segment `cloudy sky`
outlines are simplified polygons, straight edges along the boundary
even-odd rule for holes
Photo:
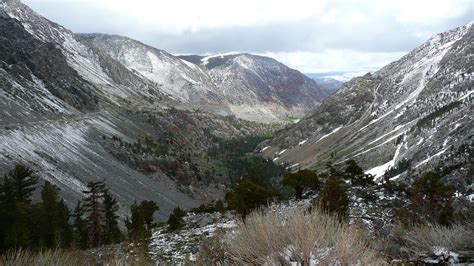
[[[474,0],[368,0],[358,1],[336,0],[243,0],[237,1],[205,0],[22,0],[28,5],[46,17],[76,32],[97,32],[124,35],[176,54],[212,54],[232,51],[237,52],[247,52],[271,56],[294,68],[307,73],[334,72],[332,71],[357,73],[375,70],[407,53],[434,34],[462,25],[474,20]]]

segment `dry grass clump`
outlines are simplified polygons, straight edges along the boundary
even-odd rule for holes
[[[427,254],[429,255],[434,247],[441,247],[446,248],[451,251],[460,251],[474,247],[474,221],[460,224],[454,224],[449,226],[435,225],[418,225],[404,230],[400,228],[397,229],[395,240],[400,247],[400,256],[411,257],[423,254]]]
[[[27,265],[52,266],[75,265],[84,265],[85,257],[84,255],[78,252],[63,251],[59,249],[55,250],[49,250],[41,252],[33,252],[26,250],[19,249],[6,252],[0,256],[0,265],[8,266]]]
[[[0,266],[7,266],[30,265],[46,266],[81,265],[89,266],[96,265],[121,266],[130,265],[134,266],[153,265],[147,256],[147,254],[137,254],[137,256],[127,256],[124,254],[105,254],[99,258],[95,258],[94,256],[88,255],[86,251],[72,250],[64,250],[60,249],[52,250],[47,250],[38,252],[21,249],[7,251],[0,255]]]
[[[380,265],[386,263],[374,250],[370,249],[361,231],[344,223],[340,223],[337,217],[324,214],[317,210],[310,213],[300,209],[296,209],[284,215],[270,211],[258,211],[251,214],[244,220],[240,222],[234,232],[229,233],[222,238],[219,244],[225,257],[224,262],[228,264],[286,264],[290,262],[297,262],[301,265],[338,263],[347,264]]]

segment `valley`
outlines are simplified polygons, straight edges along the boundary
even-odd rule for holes
[[[76,33],[44,17],[19,0],[1,0],[0,5],[0,197],[0,229],[0,252],[19,247],[19,258],[66,242],[63,252],[79,251],[78,260],[85,265],[103,265],[120,257],[125,266],[136,260],[138,265],[199,263],[216,265],[237,264],[288,264],[305,265],[328,264],[440,263],[472,262],[472,227],[474,160],[473,86],[474,82],[474,22],[436,34],[404,56],[375,71],[343,82],[313,74],[306,75],[270,57],[244,52],[177,55],[124,36],[98,33]],[[0,264],[8,260],[0,254]]]

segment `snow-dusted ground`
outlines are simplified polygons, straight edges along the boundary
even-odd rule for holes
[[[149,248],[151,257],[157,264],[170,263],[174,264],[195,261],[201,242],[206,239],[212,237],[219,232],[225,232],[232,229],[236,226],[236,220],[235,216],[229,213],[224,214],[216,213],[209,213],[199,214],[189,213],[184,219],[187,225],[182,229],[176,232],[168,232],[166,226],[157,229],[153,234]]]

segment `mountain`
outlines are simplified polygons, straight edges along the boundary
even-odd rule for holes
[[[325,77],[320,77],[319,75],[310,73],[307,73],[306,75],[316,81],[317,83],[331,94],[335,93],[338,89],[342,86],[343,82],[339,80],[333,78]]]
[[[122,36],[99,34],[76,34],[77,39],[87,46],[99,53],[103,53],[113,58],[124,65],[126,68],[159,85],[162,91],[179,101],[188,102],[223,102],[224,98],[217,94],[217,89],[214,85],[209,75],[193,64],[191,64],[162,50],[151,47],[139,42]]]
[[[228,180],[224,175],[212,172],[210,164],[202,159],[209,148],[216,144],[216,138],[243,137],[268,130],[268,126],[238,119],[197,111],[190,102],[207,101],[225,106],[227,102],[214,86],[210,75],[200,68],[167,53],[122,37],[116,37],[119,43],[127,41],[138,55],[149,55],[149,62],[120,51],[121,45],[115,50],[105,42],[102,47],[96,44],[92,35],[79,36],[59,25],[44,18],[19,1],[10,0],[0,2],[0,175],[4,174],[18,163],[31,167],[42,180],[56,184],[70,207],[83,197],[88,182],[105,180],[111,192],[120,204],[120,215],[125,217],[132,202],[151,199],[160,205],[158,219],[165,220],[176,205],[185,208],[195,207],[212,199],[221,198]]]
[[[226,54],[205,56],[181,56],[181,58],[190,62],[198,65],[209,73],[214,82],[226,99],[238,108],[232,108],[238,113],[242,106],[260,106],[274,109],[280,107],[287,109],[295,110],[299,117],[306,112],[306,110],[311,109],[329,94],[326,90],[297,70],[291,69],[272,58],[243,53],[230,53]]]
[[[202,57],[198,56],[184,56],[178,57],[128,38],[114,35],[96,34],[76,34],[76,38],[82,43],[98,53],[106,54],[121,63],[132,72],[136,73],[157,84],[161,90],[175,100],[181,103],[182,108],[197,108],[215,113],[227,115],[235,115],[242,118],[259,121],[263,120],[276,121],[292,116],[301,117],[330,94],[326,90],[296,70],[291,69],[271,58],[242,53],[235,53]]]
[[[456,178],[472,176],[472,151],[473,147],[472,138],[474,131],[472,119],[474,115],[472,106],[474,70],[473,44],[474,36],[474,22],[464,26],[436,35],[405,56],[374,73],[355,78],[343,84],[339,90],[321,103],[312,113],[290,128],[279,133],[271,140],[261,144],[260,148],[263,154],[279,163],[288,163],[293,169],[304,168],[321,168],[327,161],[339,165],[350,159],[354,159],[370,173],[380,177],[387,169],[392,169],[391,174],[393,179],[405,177],[409,173],[415,173],[435,168],[440,169],[444,175]],[[467,182],[461,178],[460,183]]]

